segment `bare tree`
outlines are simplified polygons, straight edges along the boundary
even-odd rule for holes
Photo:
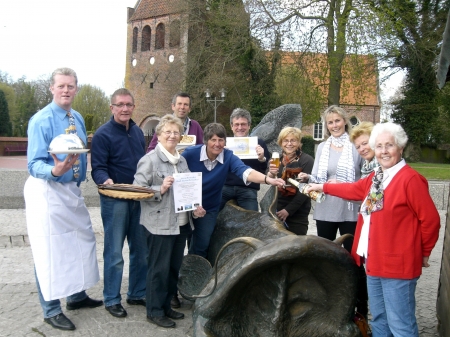
[[[353,81],[364,81],[368,70],[376,69],[376,58],[371,59],[372,63],[363,62],[357,57],[350,57],[358,54],[377,51],[374,47],[379,41],[375,33],[377,25],[371,26],[365,29],[367,21],[371,20],[370,12],[363,1],[351,0],[332,0],[328,1],[316,0],[293,0],[280,2],[276,0],[248,0],[247,7],[252,16],[252,30],[269,45],[274,41],[276,33],[282,35],[282,48],[286,51],[297,51],[295,64],[303,72],[303,76],[311,81],[317,88],[326,89],[325,94],[329,105],[341,103],[342,91],[349,88],[342,88],[343,74],[343,69],[347,63],[347,76],[353,77]],[[324,62],[316,55],[320,53],[326,53],[326,61]]]

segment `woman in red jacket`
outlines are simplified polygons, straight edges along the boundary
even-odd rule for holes
[[[426,179],[406,164],[402,156],[407,140],[406,134],[401,126],[393,123],[384,123],[375,125],[369,140],[371,148],[375,150],[375,155],[380,166],[366,178],[353,183],[335,184],[330,183],[320,184],[311,184],[310,190],[322,191],[328,194],[351,200],[363,200],[358,220],[352,254],[358,266],[365,262],[368,280],[369,304],[372,319],[371,324],[374,337],[381,336],[419,336],[415,314],[415,288],[423,267],[429,267],[428,260],[439,234],[440,220],[439,215],[430,196]]]

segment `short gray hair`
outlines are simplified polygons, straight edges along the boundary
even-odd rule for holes
[[[58,68],[54,71],[53,72],[51,78],[51,85],[54,85],[55,83],[55,76],[58,75],[72,76],[76,79],[75,80],[76,85],[78,85],[78,81],[77,76],[75,71],[70,68],[64,67],[62,68]]]
[[[134,105],[134,98],[130,91],[128,89],[124,88],[119,88],[121,89],[117,89],[112,95],[110,101],[111,104],[115,103],[115,100],[117,96],[130,96]]]
[[[408,140],[408,136],[402,127],[398,124],[390,122],[384,123],[379,123],[375,125],[371,133],[369,140],[369,144],[372,149],[375,149],[375,145],[376,139],[379,135],[383,133],[387,133],[393,136],[396,144],[399,148],[404,149],[406,146]]]
[[[230,116],[230,123],[232,126],[234,118],[235,119],[243,118],[247,119],[249,126],[251,123],[251,116],[249,112],[249,111],[246,110],[241,108],[237,108],[233,110]]]
[[[155,131],[157,135],[161,135],[162,129],[168,124],[172,124],[177,125],[179,129],[180,135],[182,135],[184,131],[184,127],[183,124],[180,119],[172,114],[165,114],[161,119],[158,125],[157,126]]]

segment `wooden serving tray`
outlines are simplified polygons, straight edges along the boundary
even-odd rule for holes
[[[114,198],[123,199],[135,199],[135,200],[151,198],[154,196],[155,191],[149,188],[139,186],[130,184],[99,184],[98,189],[99,193],[106,196]]]

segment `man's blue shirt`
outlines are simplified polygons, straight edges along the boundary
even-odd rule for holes
[[[49,145],[54,138],[61,134],[65,134],[65,129],[69,128],[69,118],[66,111],[60,107],[54,102],[51,103],[33,115],[28,124],[28,147],[27,151],[28,171],[33,177],[47,180],[51,180],[62,183],[77,181],[78,184],[86,179],[87,161],[87,154],[80,154],[79,158],[80,162],[79,179],[74,179],[72,170],[68,171],[60,177],[54,177],[51,172],[52,169],[55,165],[54,161],[48,150]],[[72,109],[70,111],[74,118],[78,136],[87,144],[87,136],[83,117],[76,111]],[[63,154],[57,154],[58,160],[63,161],[67,155]]]

